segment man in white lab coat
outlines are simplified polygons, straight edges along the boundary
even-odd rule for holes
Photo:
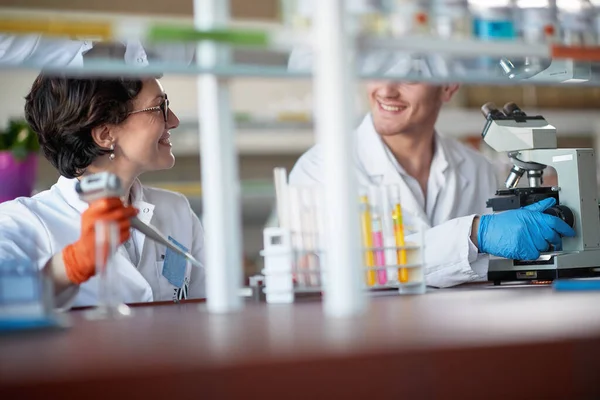
[[[485,280],[487,276],[488,258],[487,253],[514,259],[535,259],[553,243],[560,245],[560,235],[574,236],[573,230],[562,221],[542,213],[555,203],[550,199],[523,209],[487,216],[486,201],[495,194],[498,184],[493,167],[484,156],[453,139],[445,137],[434,128],[443,103],[451,100],[459,85],[434,86],[420,83],[371,82],[367,89],[370,111],[354,133],[356,140],[355,168],[361,185],[399,185],[405,224],[425,227],[425,245],[426,281],[429,286],[448,287],[467,282]],[[288,179],[292,185],[324,184],[324,154],[318,144],[299,158]],[[307,56],[299,57],[290,60],[306,64]]]

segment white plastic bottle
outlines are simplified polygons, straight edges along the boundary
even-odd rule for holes
[[[429,34],[431,30],[429,10],[430,4],[430,0],[390,0],[389,7],[389,20],[390,30],[393,36],[398,37],[413,35],[424,35]]]
[[[555,0],[516,0],[517,12],[517,28],[518,36],[524,41],[528,43],[545,43],[555,41],[557,37],[557,20]]]
[[[388,33],[387,15],[389,12],[389,0],[346,0],[346,5],[348,14],[349,22],[352,28],[360,34],[375,35],[382,35]],[[320,1],[312,0],[280,0],[281,19],[283,23],[287,28],[298,31],[305,31],[311,29],[313,22],[314,13]]]
[[[583,46],[594,45],[596,42],[596,36],[594,27],[593,8],[589,0],[557,0],[556,4],[557,8],[560,40],[562,44],[572,46]]]
[[[472,22],[469,7],[468,0],[432,0],[430,7],[431,29],[434,34],[441,39],[458,38],[464,38],[472,36]]]

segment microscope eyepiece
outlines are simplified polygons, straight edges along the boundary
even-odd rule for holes
[[[490,118],[491,117],[503,117],[505,116],[497,107],[493,102],[489,102],[485,104],[481,107],[481,109],[482,113],[486,119]]]
[[[511,102],[504,104],[503,110],[506,116],[526,116],[525,112],[524,112],[518,107],[516,103],[512,102]]]

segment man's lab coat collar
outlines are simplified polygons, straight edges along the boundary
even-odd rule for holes
[[[88,208],[88,204],[80,199],[75,189],[77,178],[71,179],[61,176],[56,185],[66,202],[81,214]],[[148,223],[152,217],[154,208],[154,205],[146,201],[141,183],[139,179],[135,179],[131,189],[132,205],[140,210],[138,218],[144,222]]]
[[[363,120],[357,131],[357,151],[359,160],[369,176],[374,177],[384,177],[394,165],[394,161],[389,157],[394,155],[389,154],[384,143],[374,127],[370,113]],[[464,160],[462,155],[448,147],[443,138],[436,132],[435,137],[435,141],[436,151],[434,155],[434,159],[439,166],[439,171],[443,173],[449,169],[457,171],[459,166]],[[402,167],[400,166],[401,171],[403,171]]]

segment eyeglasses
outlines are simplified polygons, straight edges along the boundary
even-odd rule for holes
[[[136,114],[137,113],[147,112],[162,111],[163,117],[166,124],[168,118],[169,102],[169,101],[166,94],[165,94],[164,98],[160,105],[130,112],[126,115]]]

